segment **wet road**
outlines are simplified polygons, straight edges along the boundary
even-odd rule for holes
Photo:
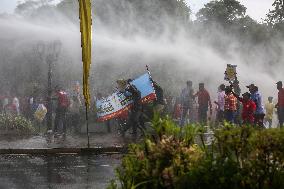
[[[88,156],[68,155],[46,156],[9,155],[0,155],[0,189],[54,189],[74,189],[102,189],[106,187],[111,179],[114,178],[114,170],[119,164],[121,159],[120,155],[105,156],[96,156],[92,155]]]

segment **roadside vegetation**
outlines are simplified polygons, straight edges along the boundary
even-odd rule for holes
[[[123,188],[121,189],[147,188],[208,189],[226,189],[224,188],[237,189],[243,188],[250,189],[273,189],[284,188],[284,129],[258,129],[251,126],[246,126],[240,127],[227,124],[218,129],[213,128],[212,139],[208,144],[206,128],[196,125],[191,125],[181,128],[171,120],[167,118],[162,119],[156,116],[153,122],[155,133],[156,134],[146,137],[144,141],[138,144],[130,144],[128,153],[123,157],[121,166],[116,169],[117,175],[116,180],[111,182],[109,189]]]

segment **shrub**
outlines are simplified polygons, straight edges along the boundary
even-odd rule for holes
[[[4,132],[8,133],[19,134],[17,135],[29,134],[33,133],[35,130],[33,126],[32,122],[21,116],[16,116],[4,114],[0,114],[0,129],[2,133]]]
[[[223,128],[217,130],[213,130],[213,142],[209,145],[205,145],[205,134],[206,130],[201,126],[193,125],[182,128],[178,126],[168,118],[162,119],[155,117],[153,123],[156,132],[156,136],[149,136],[140,144],[130,144],[128,153],[122,160],[122,164],[117,170],[117,178],[120,183],[118,186],[114,180],[108,188],[176,188],[181,189],[185,188],[202,189],[223,189],[227,188],[234,189],[244,188],[249,189],[272,189],[284,188],[284,130],[278,129],[257,130],[249,126],[237,127],[226,124]]]

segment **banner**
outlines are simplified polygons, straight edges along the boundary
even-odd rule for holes
[[[131,98],[126,97],[123,93],[119,92],[116,92],[109,97],[98,100],[97,99],[96,105],[98,121],[104,121],[117,117],[122,114],[126,112],[131,107],[133,102]],[[150,75],[147,73],[132,81],[131,84],[135,85],[137,89],[141,92],[141,103],[146,103],[152,101],[157,98],[154,90],[153,85],[150,79]]]
[[[37,109],[36,110],[34,114],[34,119],[35,117],[38,121],[42,122],[44,119],[46,115],[47,111],[46,107],[42,104],[39,104]]]
[[[223,78],[227,81],[234,81],[236,78],[237,73],[236,71],[237,65],[235,65],[227,64],[227,67],[225,73],[225,78]]]

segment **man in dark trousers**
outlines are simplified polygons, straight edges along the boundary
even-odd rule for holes
[[[256,109],[254,117],[255,125],[260,127],[263,128],[264,128],[264,121],[265,113],[264,106],[262,100],[262,96],[258,90],[258,87],[253,84],[250,85],[246,87],[250,89],[249,90],[251,95],[251,100],[253,100],[254,101],[256,105]]]
[[[210,109],[210,115],[212,115],[212,106],[210,97],[209,92],[205,89],[204,84],[205,83],[199,83],[199,91],[193,96],[196,97],[197,95],[198,99],[198,114],[199,122],[202,124],[207,124],[207,118],[208,106]]]
[[[194,91],[192,87],[192,81],[187,81],[186,84],[186,88],[183,89],[180,96],[182,109],[182,113],[180,123],[181,126],[184,126],[188,112],[190,113],[189,117],[191,121],[189,122],[192,122],[193,100],[194,102]]]
[[[56,133],[60,130],[58,129],[62,129],[63,134],[65,135],[66,133],[67,125],[66,114],[68,109],[70,105],[70,101],[67,94],[64,90],[57,86],[55,90],[55,93],[57,102],[56,113],[54,123],[54,132]]]
[[[127,98],[131,98],[133,101],[133,105],[130,111],[128,124],[126,126],[122,134],[124,135],[127,130],[131,127],[132,127],[133,131],[133,138],[136,139],[137,137],[137,128],[143,129],[142,128],[140,124],[140,119],[142,112],[142,107],[140,102],[141,98],[141,93],[136,87],[136,86],[131,83],[132,81],[131,79],[127,80],[128,81],[121,79],[121,80],[117,80],[118,88],[120,92],[124,93],[124,94]]]
[[[278,117],[279,121],[280,128],[284,127],[283,126],[284,120],[284,91],[282,81],[280,81],[275,84],[277,84],[278,94],[278,101],[275,107],[277,108]]]

